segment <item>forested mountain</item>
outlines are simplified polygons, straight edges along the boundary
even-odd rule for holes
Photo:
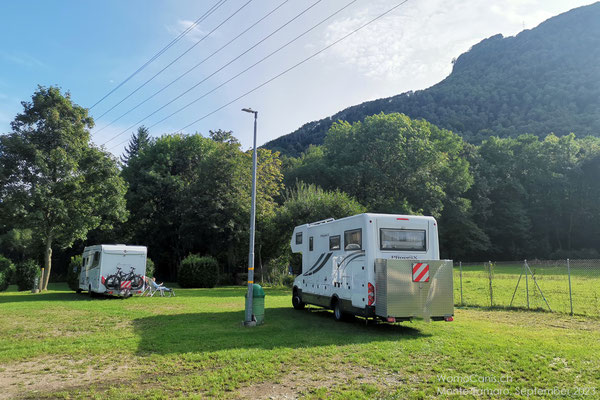
[[[491,136],[512,137],[527,133],[542,137],[550,133],[560,136],[573,132],[578,136],[600,135],[600,2],[575,9],[547,20],[534,29],[524,31],[514,37],[493,36],[480,42],[455,60],[452,72],[446,79],[427,89],[363,103],[346,109],[328,118],[308,123],[294,132],[267,143],[263,146],[296,157],[311,144],[322,144],[325,134],[334,122],[340,120],[351,122],[362,120],[367,116],[380,113],[402,112],[412,118],[421,118],[459,134],[467,141],[478,143]]]

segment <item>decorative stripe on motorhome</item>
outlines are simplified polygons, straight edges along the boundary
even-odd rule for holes
[[[312,270],[319,264],[323,257],[324,257],[325,253],[322,253],[319,257],[315,263],[304,275],[305,275]]]
[[[304,274],[304,276],[308,276],[312,275],[316,273],[324,267],[331,257],[333,253],[328,253],[325,258],[319,266],[315,269]]]

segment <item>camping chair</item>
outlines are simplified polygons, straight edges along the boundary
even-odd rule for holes
[[[151,289],[151,285],[148,282],[148,280],[144,275],[143,280],[143,284],[142,291],[139,295],[140,297],[149,296],[150,296]]]
[[[175,295],[174,290],[170,288],[168,288],[162,285],[157,284],[154,280],[147,279],[149,286],[148,285],[149,291],[147,295],[147,296],[152,297],[158,292],[159,292],[161,297],[165,297],[165,292],[169,292],[169,297],[173,296],[174,297]]]

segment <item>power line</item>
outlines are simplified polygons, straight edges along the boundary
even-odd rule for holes
[[[296,41],[344,10],[357,1],[358,0],[352,0],[344,6],[328,16],[310,28],[286,43],[256,62],[232,77],[184,106],[148,127],[151,128],[189,107],[225,85],[248,71],[269,58],[291,44]],[[204,79],[205,80],[209,78],[210,76]]]
[[[408,2],[410,0],[405,0],[391,8],[354,30],[315,53],[266,81],[229,102],[205,115],[180,129],[178,130],[181,131],[217,112],[226,107],[264,86],[315,57],[340,42],[374,22]]]
[[[213,33],[237,14],[250,3],[254,0],[249,0],[239,8],[232,14],[224,20],[194,44],[181,54],[150,78],[143,83],[113,106],[97,118],[100,119],[115,108],[133,95],[155,78],[179,60]]]
[[[228,42],[182,74],[162,88],[154,93],[150,96],[109,123],[93,133],[96,134],[115,123],[116,122],[153,98],[157,95],[165,90],[180,79],[185,76],[235,41],[283,6],[291,0],[284,0],[282,3],[254,23]]]
[[[148,118],[152,116],[174,102],[229,65],[279,31],[322,1],[323,0],[318,0],[307,8],[272,32],[264,38],[222,66],[214,72],[203,79],[188,89],[148,115],[103,143],[105,145],[128,131]],[[243,71],[211,91],[209,93],[214,91],[228,82],[275,54],[312,30],[350,5],[358,0],[352,0],[352,1],[323,20],[276,50]],[[168,118],[199,100],[198,98],[196,100],[180,109],[167,117]],[[201,97],[207,96],[206,94]],[[165,118],[159,122],[162,122]]]
[[[90,110],[92,109],[97,105],[117,90],[127,82],[134,76],[141,71],[176,43],[194,28],[214,11],[222,5],[229,0],[219,0],[207,11],[201,16],[191,25],[174,39],[167,45],[157,53],[153,56],[145,63],[124,80],[95,103],[88,109]]]

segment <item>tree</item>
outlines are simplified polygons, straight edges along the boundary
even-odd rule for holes
[[[469,171],[469,164],[462,154],[464,143],[459,136],[424,121],[415,121],[401,114],[379,114],[367,118],[362,122],[351,124],[341,121],[333,125],[326,137],[322,152],[315,149],[302,158],[304,173],[297,174],[298,178],[312,183],[321,182],[325,189],[340,189],[355,198],[372,212],[399,213],[416,213],[440,216],[448,196],[461,197],[472,183],[473,179]]]
[[[123,175],[129,184],[130,190],[127,195],[128,206],[132,214],[133,237],[149,246],[153,258],[157,263],[157,272],[175,278],[179,262],[190,253],[209,254],[219,259],[219,263],[232,272],[247,252],[248,223],[249,219],[252,156],[250,152],[242,152],[237,140],[218,141],[196,134],[192,135],[166,135],[159,138],[124,168]],[[275,200],[282,188],[281,164],[276,153],[266,150],[258,149],[257,194],[257,225],[274,212]]]
[[[22,102],[24,109],[11,124],[12,132],[0,138],[0,215],[11,220],[13,227],[31,230],[35,238],[43,243],[46,273],[42,280],[41,288],[46,290],[50,274],[53,247],[68,248],[76,240],[85,238],[88,231],[97,227],[109,229],[115,221],[122,221],[127,217],[124,198],[126,186],[119,173],[116,159],[90,142],[89,128],[93,127],[93,120],[86,109],[73,103],[68,92],[64,96],[57,87],[39,87],[33,95],[31,102]]]
[[[291,259],[291,251],[289,245],[291,236],[295,226],[329,218],[341,218],[366,212],[366,208],[350,196],[338,190],[332,191],[327,191],[315,185],[302,182],[297,182],[294,187],[286,191],[283,204],[275,213],[268,223],[265,235],[266,253],[272,258],[283,256],[284,259]],[[292,264],[298,264],[296,259]]]
[[[127,147],[125,149],[125,155],[121,156],[120,159],[123,164],[127,165],[130,160],[135,157],[144,149],[151,143],[151,140],[148,128],[142,125],[138,129],[136,133],[132,134],[132,136]]]
[[[210,130],[209,132],[209,136],[213,141],[221,143],[233,144],[234,145],[239,145],[239,141],[233,135],[232,131],[226,131],[219,129],[215,131]]]

